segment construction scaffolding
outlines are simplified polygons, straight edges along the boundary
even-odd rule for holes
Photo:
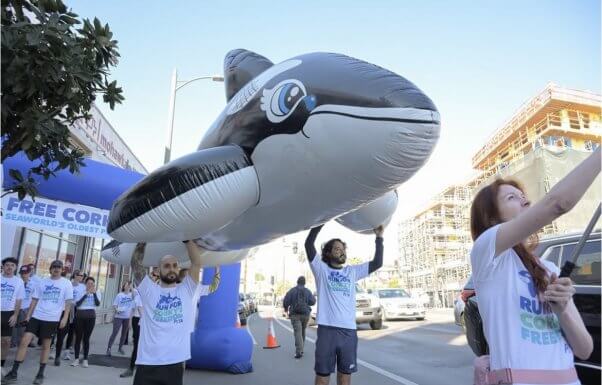
[[[501,129],[497,130],[473,158],[473,167],[479,172],[465,184],[450,186],[432,200],[426,209],[400,224],[399,239],[399,269],[403,284],[411,291],[428,294],[431,300],[431,306],[453,306],[453,301],[462,288],[470,272],[470,251],[472,244],[470,233],[470,205],[473,197],[480,188],[497,177],[516,179],[522,183],[530,200],[537,201],[556,183],[602,142],[602,121],[601,114],[602,96],[591,92],[561,88],[551,83],[539,94],[521,106],[513,116]],[[587,221],[601,197],[599,180],[588,192],[580,204],[568,214],[543,229],[544,234],[555,234],[574,231]]]
[[[427,208],[413,218],[402,223],[400,227],[399,237],[400,243],[400,267],[402,282],[409,290],[414,291],[418,290],[429,295],[431,302],[431,306],[451,306],[454,298],[460,291],[470,272],[470,268],[468,255],[472,244],[468,227],[467,207],[471,200],[471,189],[467,186],[457,185],[448,188],[432,200]]]

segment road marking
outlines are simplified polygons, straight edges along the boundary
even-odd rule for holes
[[[258,345],[257,342],[254,337],[250,330],[251,328],[250,323],[251,317],[252,317],[256,314],[253,314],[247,318],[247,323],[245,328],[250,336],[251,336],[252,340],[254,345]]]
[[[419,385],[405,378],[399,376],[379,367],[362,360],[358,358],[357,363],[392,380],[396,381],[404,385]],[[294,333],[293,329],[281,322],[279,318],[274,318],[275,321],[282,327],[292,333]],[[316,343],[315,339],[314,339],[306,335],[306,340],[307,340],[314,344]]]

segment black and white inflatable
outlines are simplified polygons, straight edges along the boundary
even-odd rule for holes
[[[440,116],[433,102],[411,82],[392,72],[372,64],[343,55],[328,53],[313,53],[299,56],[277,64],[253,52],[241,49],[230,52],[225,59],[224,70],[227,105],[203,138],[196,152],[173,161],[153,172],[119,197],[110,213],[108,232],[117,241],[103,251],[104,258],[119,264],[129,264],[133,242],[147,242],[144,264],[152,266],[172,247],[171,253],[187,259],[180,241],[194,239],[205,251],[205,263],[212,265],[231,263],[244,258],[248,249],[334,219],[346,227],[361,233],[388,222],[396,209],[398,197],[394,189],[409,179],[427,161],[439,137]]]

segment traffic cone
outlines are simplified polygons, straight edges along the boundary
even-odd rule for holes
[[[237,312],[237,319],[235,327],[237,328],[241,328],[242,327],[240,317],[240,316]]]
[[[268,333],[267,337],[266,346],[262,347],[265,349],[273,349],[281,347],[279,346],[277,342],[273,325],[273,318],[270,317],[269,322]]]

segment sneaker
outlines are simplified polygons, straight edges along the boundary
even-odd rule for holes
[[[54,361],[54,366],[60,366],[61,362],[59,358],[55,358]]]
[[[296,359],[300,359],[302,356],[303,355],[298,353],[296,354],[295,354],[294,358]]]
[[[133,369],[131,368],[129,368],[120,374],[121,379],[122,378],[129,377],[132,377],[134,373]]]
[[[50,360],[54,360],[55,358],[55,354],[52,352],[50,352],[48,358]]]
[[[80,363],[79,364],[79,359],[74,359],[72,363],[71,364],[72,367],[78,367]]]
[[[111,355],[111,351],[112,350],[108,349],[107,348],[106,355],[110,357]]]
[[[71,360],[71,357],[69,351],[67,351],[63,353],[63,355],[62,359],[65,360]]]
[[[119,348],[118,351],[119,354],[124,355],[126,354],[122,348]]]
[[[17,381],[17,373],[11,370],[1,379],[3,380],[2,382],[6,384],[8,384],[13,383]]]
[[[89,366],[88,360],[86,359],[85,358],[82,362],[82,367],[84,368],[88,368]]]
[[[43,384],[44,380],[44,376],[42,375],[37,375],[34,380],[33,383],[35,385],[39,385]]]

